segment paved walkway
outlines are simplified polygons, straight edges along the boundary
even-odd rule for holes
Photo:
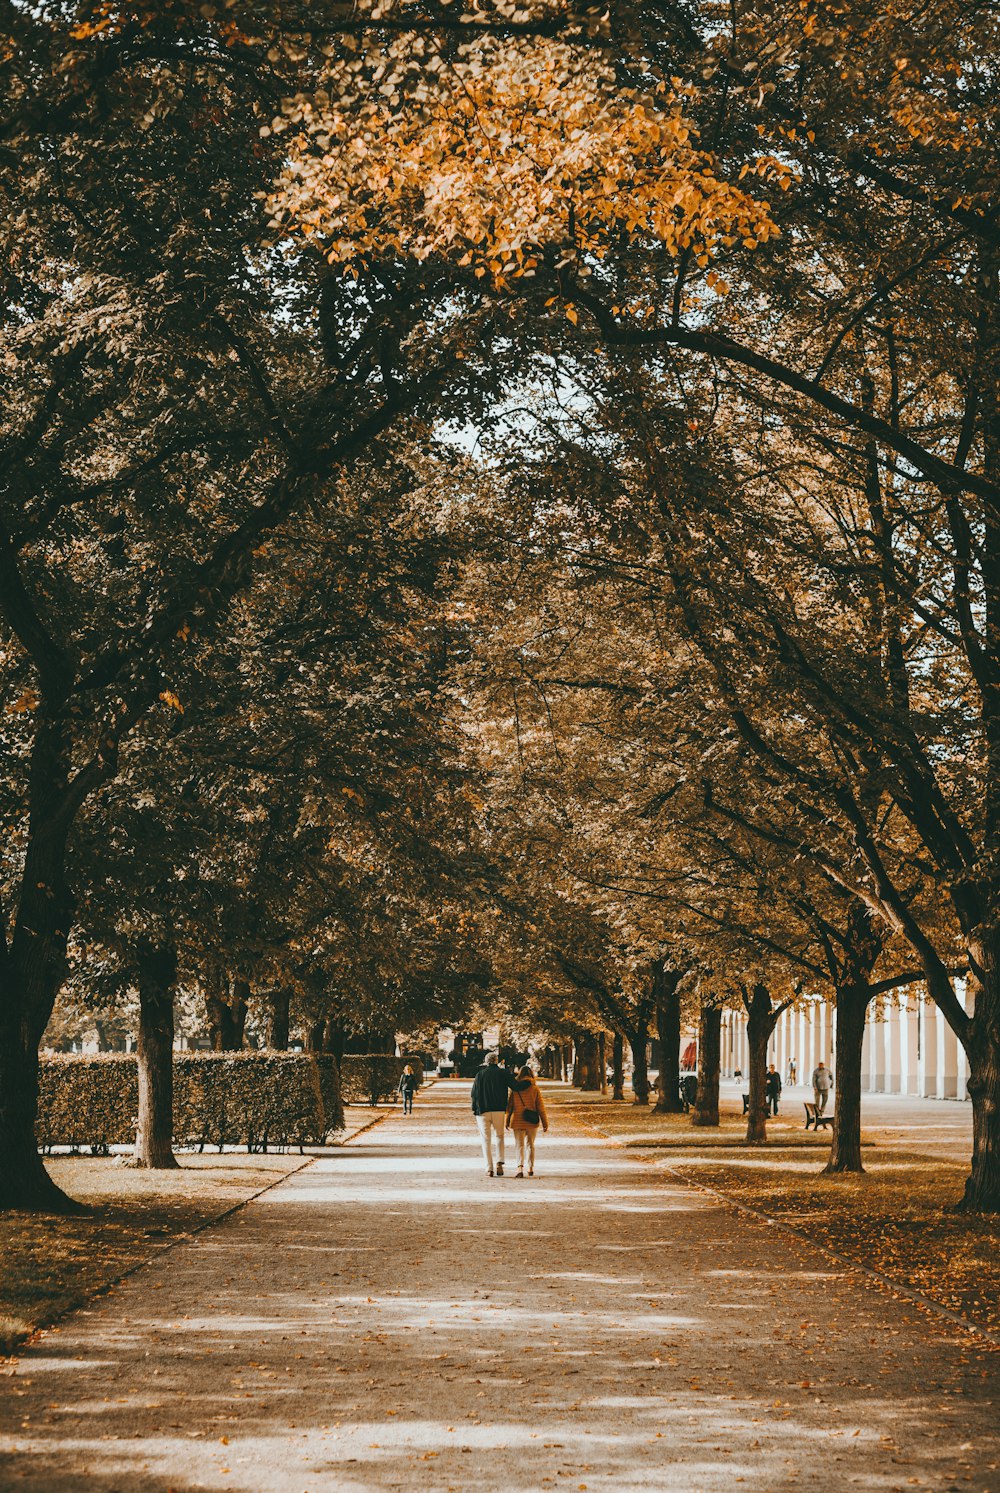
[[[405,1118],[397,1112],[344,1149],[322,1157],[222,1225],[170,1251],[24,1355],[15,1377],[0,1381],[0,1488],[41,1490],[232,1490],[357,1493],[370,1489],[499,1490],[723,1490],[738,1482],[765,1493],[808,1486],[873,1489],[1000,1489],[1000,1352],[849,1273],[840,1274],[806,1245],[669,1180],[570,1125],[553,1094],[553,1134],[541,1138],[536,1179],[483,1177],[463,1084],[440,1083]]]

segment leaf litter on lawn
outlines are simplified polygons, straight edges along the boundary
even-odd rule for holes
[[[652,1110],[581,1095],[566,1107],[578,1118],[624,1146],[639,1160],[658,1162],[691,1182],[706,1185],[792,1227],[845,1259],[872,1269],[977,1325],[1000,1331],[1000,1216],[958,1214],[953,1205],[961,1195],[968,1165],[959,1157],[920,1153],[919,1127],[865,1126],[864,1174],[822,1175],[830,1138],[805,1136],[798,1124],[769,1122],[770,1145],[749,1147],[740,1143],[745,1123],[736,1113],[724,1113],[719,1130],[695,1132],[687,1115],[659,1115]]]

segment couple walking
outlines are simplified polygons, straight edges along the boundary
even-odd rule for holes
[[[548,1120],[543,1098],[529,1067],[523,1066],[516,1076],[500,1065],[497,1054],[490,1054],[475,1076],[471,1093],[471,1105],[480,1136],[488,1176],[504,1176],[505,1129],[512,1129],[517,1143],[517,1176],[523,1178],[526,1159],[528,1177],[534,1174],[535,1140],[539,1124],[547,1132]],[[494,1170],[493,1134],[497,1137],[497,1158]]]

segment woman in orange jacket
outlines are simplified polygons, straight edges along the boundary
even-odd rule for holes
[[[528,1176],[534,1176],[535,1140],[539,1124],[547,1132],[548,1120],[543,1097],[528,1066],[520,1068],[517,1077],[528,1082],[527,1087],[511,1092],[506,1113],[506,1127],[514,1131],[517,1149],[517,1177],[523,1177],[526,1151],[528,1163]]]

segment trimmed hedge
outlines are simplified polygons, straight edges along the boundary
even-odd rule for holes
[[[376,1105],[381,1099],[396,1095],[400,1078],[407,1063],[413,1067],[419,1086],[424,1082],[423,1064],[418,1057],[405,1055],[400,1057],[384,1054],[343,1054],[340,1065],[341,1087],[345,1103]]]
[[[91,1055],[60,1055],[41,1058],[39,1064],[39,1099],[36,1135],[40,1146],[47,1149],[55,1145],[88,1146],[105,1150],[110,1145],[134,1142],[138,1104],[138,1083],[135,1056],[118,1054]]]
[[[345,1118],[341,1087],[341,1076],[336,1058],[329,1054],[315,1055],[319,1079],[322,1110],[327,1134],[335,1133],[345,1128]]]
[[[245,1144],[249,1149],[321,1143],[345,1124],[336,1059],[301,1053],[247,1051],[235,1053],[181,1053],[174,1056],[174,1143],[195,1146]],[[57,1145],[98,1149],[134,1143],[138,1102],[137,1060],[135,1054],[66,1055],[49,1056],[40,1060],[38,1144],[47,1149]]]

